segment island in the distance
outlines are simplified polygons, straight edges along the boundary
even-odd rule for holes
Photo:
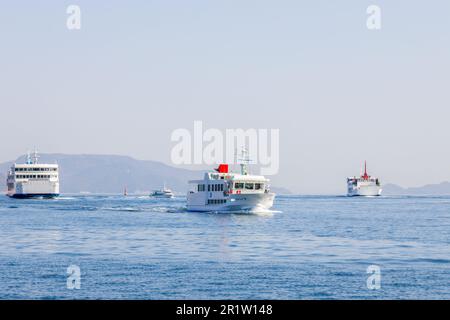
[[[109,193],[115,194],[122,193],[125,187],[131,193],[148,193],[152,190],[159,189],[165,184],[178,194],[184,194],[187,189],[189,180],[196,179],[202,171],[191,170],[173,167],[160,162],[148,160],[138,160],[128,156],[114,155],[79,155],[57,154],[40,154],[40,162],[51,163],[58,163],[60,170],[60,183],[61,193],[90,193],[94,194]],[[25,162],[27,156],[23,155],[14,161],[5,162],[0,164],[0,182],[6,186],[6,175],[9,169],[14,162],[19,163]],[[292,194],[289,190],[272,186],[272,190],[278,194]],[[0,186],[0,190],[5,189]]]

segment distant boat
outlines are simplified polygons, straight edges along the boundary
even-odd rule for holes
[[[347,178],[347,186],[348,190],[347,195],[350,196],[377,196],[381,195],[382,190],[381,183],[378,178],[374,177],[368,175],[367,170],[367,165],[365,161],[365,169],[364,174],[359,177],[351,177]]]
[[[167,198],[173,198],[174,196],[174,194],[172,190],[168,188],[167,189],[165,185],[164,186],[163,188],[158,190],[154,190],[150,195],[150,197]]]
[[[59,166],[56,164],[44,164],[38,163],[38,155],[35,150],[33,156],[29,152],[28,154],[26,164],[14,164],[8,172],[7,181],[7,196],[15,198],[32,198],[36,197],[43,198],[54,198],[59,196]]]
[[[124,189],[124,196],[127,196],[128,194],[126,186]]]

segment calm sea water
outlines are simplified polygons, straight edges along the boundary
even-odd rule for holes
[[[55,200],[17,200],[0,197],[0,299],[340,299],[378,299],[382,298],[405,299],[450,299],[450,197],[400,197],[352,198],[333,196],[279,196],[273,212],[245,215],[239,214],[189,213],[184,210],[184,199],[155,200],[148,197],[98,196],[64,196]],[[67,269],[68,265],[78,265],[81,271],[81,289],[72,291],[67,288]],[[381,271],[381,289],[372,291],[367,288],[367,268],[371,265],[378,265]]]

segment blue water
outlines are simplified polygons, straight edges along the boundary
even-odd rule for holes
[[[0,299],[364,299],[450,299],[450,197],[400,197],[354,198],[331,196],[286,196],[277,198],[274,212],[247,215],[239,214],[189,213],[184,210],[184,198],[157,200],[146,197],[97,196],[65,196],[55,200],[18,200],[0,197]],[[78,265],[81,270],[81,289],[67,289],[67,269],[68,265]],[[366,282],[369,275],[366,271],[369,265],[378,265],[381,271],[380,290],[368,290]]]

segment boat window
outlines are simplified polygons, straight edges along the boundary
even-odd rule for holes
[[[249,190],[253,190],[254,188],[254,184],[252,183],[245,183],[245,189]]]
[[[244,187],[244,183],[238,182],[236,182],[235,185],[235,189],[243,189]]]
[[[262,184],[260,183],[255,183],[255,190],[259,190],[262,189]]]

